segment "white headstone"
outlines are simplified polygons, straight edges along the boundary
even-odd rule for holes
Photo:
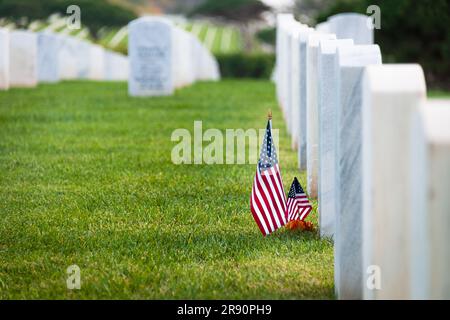
[[[307,85],[306,94],[306,119],[307,153],[307,190],[309,198],[317,198],[318,178],[318,142],[319,130],[318,107],[317,99],[318,95],[317,87],[318,85],[318,49],[320,40],[330,40],[335,39],[335,34],[317,33],[309,34],[307,41],[306,59],[307,67],[306,73],[307,73],[306,81]]]
[[[191,59],[192,59],[193,66],[195,78],[196,82],[197,81],[201,79],[201,66],[202,62],[201,57],[202,45],[199,40],[195,35],[192,40],[193,44],[193,49],[191,53],[192,55]]]
[[[0,29],[0,90],[7,90],[9,87],[9,56],[10,52],[9,45],[9,33],[7,29]]]
[[[337,141],[336,148],[336,163],[335,167],[338,173],[336,181],[336,228],[334,249],[335,253],[335,286],[337,294],[340,299],[361,299],[363,295],[362,244],[362,159],[361,151],[362,135],[361,113],[362,105],[362,79],[365,66],[381,64],[380,48],[376,45],[355,45],[338,47],[339,79],[339,89],[336,133]]]
[[[376,266],[380,268],[381,273],[380,282],[381,288],[376,290],[374,286],[364,286],[364,299],[408,299],[410,290],[410,249],[417,241],[409,237],[411,204],[412,200],[408,187],[410,183],[409,175],[410,157],[409,143],[411,116],[425,102],[426,96],[425,80],[422,69],[419,65],[393,65],[368,66],[364,78],[363,109],[362,113],[363,133],[362,149],[363,171],[363,270]],[[364,283],[371,280],[374,275],[365,272]],[[418,188],[422,190],[421,183]]]
[[[88,77],[91,80],[104,80],[105,78],[104,74],[105,68],[105,60],[104,62],[105,55],[103,47],[99,46],[100,45],[92,44],[90,50],[90,65]]]
[[[367,45],[374,43],[374,31],[372,25],[372,18],[361,14],[355,13],[341,13],[328,18],[328,22],[329,32],[335,33],[338,39],[344,39],[348,38],[353,39],[355,44]]]
[[[309,28],[302,32],[299,36],[300,54],[300,65],[299,69],[300,75],[299,77],[300,81],[300,97],[299,120],[299,136],[298,159],[298,165],[300,170],[307,170],[307,125],[306,123],[307,115],[307,61],[306,57],[307,51],[307,42],[309,35],[314,32],[314,28]]]
[[[82,54],[79,49],[77,40],[71,37],[67,36],[60,36],[61,45],[58,56],[59,66],[59,78],[62,80],[67,80],[78,79],[79,71],[78,67],[79,65],[77,57]]]
[[[210,60],[209,53],[205,46],[202,45],[201,48],[200,55],[200,59],[199,80],[203,80],[204,81],[208,80],[211,70],[211,64]]]
[[[212,69],[211,76],[209,80],[212,81],[217,81],[221,79],[221,75],[219,63],[218,62],[212,54],[211,55],[211,61]]]
[[[450,242],[450,199],[449,195],[450,183],[450,100],[430,100],[414,118],[410,138],[411,156],[412,164],[410,168],[411,180],[410,190],[411,194],[411,215],[412,221],[411,236],[412,240],[411,271],[412,299],[450,299],[450,251],[448,246]]]
[[[327,22],[324,22],[317,24],[315,28],[316,31],[323,33],[331,33],[330,26],[329,28],[329,23]]]
[[[335,217],[336,213],[335,209],[335,195],[336,175],[335,162],[336,136],[334,131],[336,124],[336,115],[338,107],[337,102],[339,89],[338,84],[337,53],[337,48],[343,46],[353,46],[353,40],[349,39],[343,39],[339,40],[321,40],[319,48],[318,67],[318,98],[319,120],[319,162],[318,199],[319,225],[321,237],[333,237],[335,232]]]
[[[276,74],[277,82],[277,95],[280,106],[283,111],[283,115],[286,116],[285,111],[287,102],[288,88],[288,68],[287,63],[289,51],[288,50],[289,43],[287,33],[287,29],[286,25],[294,21],[294,16],[291,14],[278,14],[277,17],[276,57],[276,64],[277,76]]]
[[[287,128],[292,137],[294,136],[294,113],[299,113],[293,109],[297,109],[296,108],[295,104],[299,102],[294,101],[298,95],[299,84],[298,80],[299,54],[299,42],[298,36],[303,27],[298,21],[292,20],[287,26],[287,35],[288,43],[287,47],[290,52],[287,55],[287,76],[286,80],[287,90],[286,108],[285,113]],[[298,140],[293,138],[294,141]]]
[[[105,68],[104,72],[105,80],[116,81],[126,81],[128,78],[128,58],[121,54],[115,52],[109,51],[105,51]]]
[[[61,38],[54,34],[50,32],[39,32],[38,35],[38,78],[39,82],[55,83],[55,82],[59,81],[59,65],[58,60],[61,43]]]
[[[91,67],[91,43],[81,40],[79,40],[77,44],[77,51],[76,60],[77,68],[76,72],[77,72],[76,78],[81,79],[89,79]]]
[[[218,64],[216,60],[206,47],[202,45],[200,55],[200,69],[199,76],[200,74],[199,80],[215,81],[220,79],[220,73]]]
[[[291,111],[292,135],[292,143],[291,147],[295,150],[299,149],[298,148],[300,132],[300,33],[301,33],[308,29],[305,25],[298,24],[293,31],[292,36],[291,51],[292,49],[291,60],[292,58],[291,67],[291,94],[292,96],[290,101],[291,103]]]
[[[163,18],[151,17],[143,17],[132,21],[129,25],[129,38],[128,49],[130,62],[129,93],[132,96],[142,96],[169,95],[173,93],[174,89],[173,68],[173,24],[168,20]]]
[[[174,31],[173,33],[175,37],[174,46],[174,59],[176,66],[174,69],[174,81],[176,88],[181,87],[189,85],[194,82],[195,74],[193,69],[194,65],[192,60],[192,50],[194,49],[194,45],[192,39],[192,35],[184,30],[178,27],[174,27]]]
[[[32,32],[21,30],[10,31],[10,66],[9,70],[10,74],[10,87],[33,87],[37,85],[37,35]]]
[[[286,126],[288,133],[291,133],[291,125],[292,119],[291,121],[292,95],[292,85],[291,87],[292,79],[292,47],[293,43],[292,39],[293,35],[292,32],[292,28],[293,22],[291,21],[286,28],[286,42],[287,40],[286,48],[287,48],[285,65],[286,67],[285,85],[286,87],[285,92],[286,96],[285,98],[284,113],[286,124]]]

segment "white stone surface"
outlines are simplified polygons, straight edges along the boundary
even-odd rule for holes
[[[195,78],[195,72],[193,69],[194,65],[192,62],[192,50],[194,49],[194,45],[192,39],[192,35],[181,28],[175,27],[174,32],[175,37],[174,62],[175,67],[174,69],[175,73],[174,80],[176,88],[183,87],[189,85],[193,83]]]
[[[187,85],[183,79],[184,68],[185,62],[185,56],[182,51],[187,49],[186,48],[184,37],[184,33],[182,33],[181,29],[176,26],[175,25],[172,31],[172,35],[174,39],[172,43],[173,43],[173,62],[174,66],[173,71],[173,82],[175,88],[179,88]]]
[[[37,36],[35,33],[23,30],[15,30],[10,32],[10,66],[9,70],[10,76],[10,87],[33,87],[37,85]]]
[[[76,61],[75,59],[77,66],[76,71],[77,73],[76,78],[81,79],[89,79],[90,70],[91,62],[91,43],[81,40],[77,42],[77,50]]]
[[[288,48],[290,51],[288,58],[287,65],[288,70],[289,70],[287,79],[288,93],[286,108],[286,118],[287,128],[292,138],[292,146],[295,150],[297,146],[298,124],[295,120],[298,116],[299,108],[299,63],[300,65],[299,56],[299,34],[305,27],[300,23],[296,21],[291,21],[288,28],[288,39],[289,43]]]
[[[116,52],[108,51],[105,50],[105,68],[104,72],[105,80],[114,81],[126,81],[128,78],[128,58],[125,56]]]
[[[291,110],[292,132],[291,136],[292,140],[291,149],[298,150],[300,131],[300,64],[300,34],[309,29],[304,25],[298,24],[295,28],[292,33],[291,42],[292,40],[291,47],[292,52],[291,57],[292,60],[291,65],[291,101]]]
[[[318,98],[319,122],[319,163],[318,186],[318,198],[319,228],[321,237],[326,237],[333,238],[335,231],[335,220],[336,210],[335,197],[336,175],[335,162],[336,136],[334,131],[336,124],[336,115],[338,107],[337,103],[338,97],[338,77],[339,73],[337,67],[337,48],[343,46],[353,46],[353,39],[341,39],[339,40],[321,40],[319,45],[318,68]]]
[[[291,112],[292,106],[292,74],[293,76],[292,69],[292,65],[293,59],[292,54],[293,54],[292,50],[293,40],[292,41],[293,35],[293,25],[294,21],[291,21],[285,26],[286,30],[285,37],[286,35],[286,58],[285,62],[286,74],[284,79],[286,88],[285,90],[284,113],[286,123],[286,127],[289,134],[292,132],[291,126],[292,126]]]
[[[207,48],[202,45],[200,53],[200,75],[199,80],[216,81],[220,79],[220,73],[218,64],[216,60],[212,54],[211,54]]]
[[[306,122],[307,116],[307,72],[308,68],[307,61],[307,41],[310,34],[315,32],[313,28],[309,28],[301,32],[299,36],[300,54],[300,65],[299,69],[300,75],[299,74],[300,82],[300,97],[299,120],[299,136],[298,159],[298,165],[299,169],[303,171],[307,169],[307,126]]]
[[[323,22],[316,25],[315,30],[322,33],[331,33],[330,27],[328,22]]]
[[[412,163],[410,168],[411,180],[410,188],[411,194],[411,238],[413,239],[411,261],[411,290],[413,299],[450,299],[450,251],[448,247],[450,240],[450,199],[449,195],[450,183],[450,100],[430,100],[414,117],[410,137],[411,157]]]
[[[292,14],[277,14],[277,25],[276,60],[276,68],[277,72],[276,77],[277,81],[277,95],[279,103],[285,117],[286,117],[285,111],[287,102],[288,92],[288,81],[289,73],[287,62],[289,58],[290,53],[288,49],[289,43],[287,33],[287,25],[295,20]]]
[[[317,198],[318,193],[318,167],[319,163],[318,156],[319,119],[318,112],[318,58],[319,44],[320,40],[331,40],[336,38],[334,34],[318,33],[311,33],[307,39],[306,61],[307,65],[306,76],[306,118],[307,152],[307,190],[309,198]]]
[[[79,75],[79,65],[77,57],[82,53],[79,49],[78,40],[68,36],[60,36],[61,45],[58,56],[59,70],[59,78],[62,80],[68,80],[77,79]]]
[[[9,56],[10,52],[9,45],[9,33],[7,29],[0,29],[0,90],[7,90],[9,87]]]
[[[54,83],[59,81],[59,52],[61,44],[61,38],[51,32],[44,32],[46,31],[38,33],[38,82]]]
[[[201,43],[197,37],[193,35],[192,40],[192,44],[193,48],[191,54],[192,55],[191,59],[194,71],[195,82],[201,79],[201,67],[202,63],[201,58],[201,53],[203,49],[203,47]]]
[[[105,70],[105,53],[104,48],[98,45],[94,44],[92,44],[90,48],[90,65],[89,69],[88,78],[91,80],[104,80],[105,78],[104,72]]]
[[[338,299],[361,299],[363,295],[362,278],[363,280],[362,259],[362,160],[361,154],[362,134],[361,116],[362,102],[362,77],[365,66],[381,64],[381,54],[378,45],[355,45],[338,47],[339,79],[339,88],[336,135],[338,141],[336,151],[336,169],[338,173],[336,181],[336,229],[334,251],[335,249],[335,286]]]
[[[355,44],[368,45],[374,43],[374,30],[370,27],[372,24],[372,19],[371,17],[356,13],[341,13],[328,18],[328,22],[329,32],[335,33],[338,39],[346,39],[348,38],[353,39]]]
[[[368,66],[364,77],[363,109],[362,113],[363,125],[362,159],[363,165],[363,271],[376,264],[381,269],[381,289],[377,290],[364,285],[364,299],[408,299],[410,290],[410,250],[415,244],[414,238],[410,238],[410,215],[412,198],[409,190],[410,180],[410,153],[409,144],[411,117],[424,103],[426,98],[425,80],[422,69],[419,65],[401,65],[389,65]],[[365,283],[370,275],[366,273],[363,283]]]
[[[129,91],[129,95],[135,96],[171,95],[174,91],[173,52],[173,24],[167,19],[156,17],[142,17],[129,23],[129,38],[128,49],[130,62]]]

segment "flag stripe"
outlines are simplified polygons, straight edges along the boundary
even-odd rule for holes
[[[255,190],[253,194],[255,204],[261,214],[262,220],[267,229],[268,233],[270,233],[271,228],[268,220],[264,212],[265,212],[263,207],[257,195],[255,188],[257,188],[257,185],[256,176],[255,174],[254,185],[254,190]]]
[[[271,168],[271,171],[273,175],[277,177],[277,179],[274,179],[277,185],[277,187],[282,193],[284,199],[286,199],[283,185],[281,177],[279,171],[280,170],[278,165],[276,165],[276,170],[273,168]],[[286,211],[286,203],[284,200],[284,208]]]
[[[287,223],[287,217],[288,213],[287,209],[285,193],[283,188],[283,184],[281,178],[281,177],[278,171],[279,169],[278,165],[276,165],[276,170],[272,167],[271,170],[272,176],[276,186],[276,190],[280,193],[281,193],[280,197],[282,197],[283,208],[284,210],[284,215],[283,220],[284,224]]]
[[[273,197],[273,194],[267,189],[266,192],[267,192],[266,195],[273,206],[270,208],[272,208],[272,212],[271,213],[274,218],[276,222],[277,228],[281,227],[283,225],[282,222],[283,222],[282,218],[283,212],[280,213],[275,201]],[[266,189],[267,187],[267,185],[266,184]]]
[[[273,226],[272,221],[268,216],[267,212],[268,212],[267,208],[263,200],[258,188],[258,182],[255,175],[255,188],[256,202],[258,206],[259,204],[260,210],[263,214],[262,216],[270,233],[274,230]]]
[[[266,215],[269,220],[270,221],[272,226],[271,231],[277,230],[278,226],[274,216],[273,215],[273,207],[271,203],[270,199],[267,198],[267,193],[264,189],[264,188],[260,179],[261,178],[259,174],[257,173],[258,180],[257,180],[259,191],[266,207],[267,209],[271,208],[269,209],[271,210],[266,210]]]
[[[256,188],[255,187],[256,194],[257,200],[258,198],[259,203],[262,207],[262,210],[260,211],[264,212],[263,218],[264,216],[268,222],[269,230],[271,232],[273,232],[275,229],[273,224],[273,220],[269,211],[266,205],[266,203],[261,193],[260,188],[261,188],[257,179],[257,178],[258,172],[255,178]]]
[[[261,176],[258,171],[257,173],[259,185],[260,186],[262,190],[262,194],[268,208],[269,206],[270,208],[269,214],[275,227],[275,229],[277,229],[281,226],[277,216],[275,212],[275,208],[274,208],[272,200],[268,191],[266,187],[266,185]]]
[[[285,210],[283,206],[280,204],[285,202],[285,199],[280,196],[280,193],[278,189],[274,187],[273,180],[273,175],[269,174],[264,174],[263,177],[269,186],[270,188],[272,197],[275,199],[277,210],[276,210],[279,220],[283,222],[283,226],[286,222],[285,215]]]
[[[313,207],[310,206],[306,207],[304,211],[300,217],[300,220],[304,220],[307,216],[311,212],[312,208]]]
[[[250,200],[251,204],[251,211],[256,222],[260,230],[263,234],[263,235],[267,235],[269,233],[265,223],[263,219],[260,211],[258,207],[256,206],[255,205],[253,189],[252,187],[252,195]]]
[[[255,191],[253,195],[255,202],[256,205],[258,209],[261,214],[262,220],[267,229],[267,233],[271,233],[272,228],[271,228],[269,219],[267,217],[262,204],[261,204],[256,191],[257,185],[256,175],[255,174],[254,187]]]

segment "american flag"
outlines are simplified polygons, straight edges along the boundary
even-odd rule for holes
[[[293,181],[288,195],[287,205],[288,221],[295,220],[304,220],[312,210],[312,207],[301,185],[295,176]]]
[[[287,209],[285,194],[278,163],[276,150],[273,141],[271,130],[271,119],[270,115],[269,118],[262,146],[251,193],[250,204],[251,211],[258,226],[263,235],[267,235],[278,229],[287,223],[286,209]]]

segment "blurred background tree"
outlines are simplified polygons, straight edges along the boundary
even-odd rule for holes
[[[103,27],[121,27],[137,17],[136,13],[131,10],[124,7],[113,4],[105,0],[75,0],[47,0],[43,1],[29,0],[0,0],[0,17],[7,17],[16,21],[20,27],[21,21],[28,21],[40,19],[45,19],[52,14],[57,13],[65,15],[68,6],[75,4],[81,8],[81,13],[82,23],[89,28],[93,36],[96,37],[99,30]]]
[[[237,24],[242,34],[244,42],[244,48],[247,52],[251,52],[253,49],[253,43],[255,30],[252,27],[252,23],[262,19],[262,14],[270,10],[270,8],[260,0],[205,0],[191,11],[189,15],[193,17],[197,16],[210,17],[223,20],[223,21]]]
[[[317,22],[325,21],[331,15],[344,12],[357,12],[365,14],[369,5],[378,5],[381,10],[381,29],[375,31],[375,42],[380,45],[384,63],[420,63],[424,69],[428,86],[433,88],[450,90],[450,0],[422,0],[418,1],[402,0],[338,0],[325,7],[316,17]]]
[[[110,2],[130,9],[140,15],[147,14],[163,13],[174,14],[186,14],[190,12],[197,6],[201,4],[205,0],[107,0]]]
[[[205,28],[237,27],[239,42],[240,52],[235,52],[233,57],[221,56],[222,52],[217,53],[219,59],[223,59],[223,66],[232,70],[226,74],[247,75],[267,75],[273,58],[260,56],[273,52],[276,32],[273,25],[266,21],[267,13],[273,11],[294,13],[299,20],[312,26],[327,19],[331,15],[344,12],[358,12],[366,15],[368,5],[378,5],[381,10],[381,30],[375,30],[375,42],[380,45],[384,63],[419,63],[423,66],[429,87],[450,90],[450,0],[423,0],[417,1],[401,0],[279,0],[206,0],[46,0],[0,0],[0,17],[5,17],[21,28],[34,20],[44,20],[54,13],[59,13],[64,16],[68,6],[75,3],[81,7],[82,25],[88,27],[92,35],[99,41],[103,38],[101,30],[118,30],[140,15],[147,14],[173,14],[190,17],[187,23],[204,23],[203,19],[197,20],[198,17],[207,19]],[[289,4],[281,9],[270,7],[266,3],[278,4],[282,2]],[[252,66],[248,71],[240,70],[247,66]],[[121,45],[126,49],[126,37]],[[245,64],[238,63],[241,58],[246,60]],[[202,32],[196,36],[204,37],[206,32]]]
[[[295,0],[293,8],[293,12],[298,20],[303,23],[310,25],[314,25],[316,23],[316,19],[318,15],[329,7],[333,2],[328,0]]]
[[[256,37],[261,41],[269,45],[274,46],[275,46],[276,38],[276,28],[274,27],[268,27],[260,30],[256,33]]]

